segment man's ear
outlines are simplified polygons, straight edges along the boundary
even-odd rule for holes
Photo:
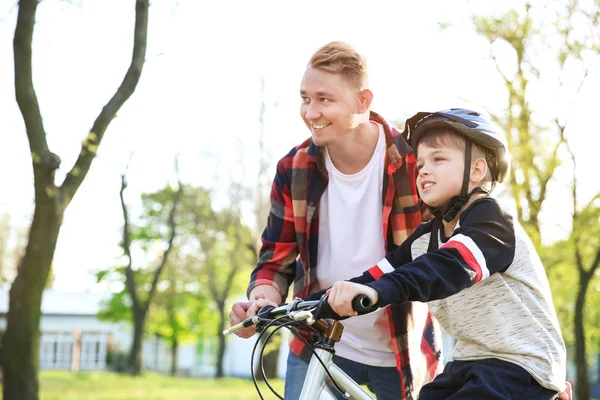
[[[359,114],[363,114],[364,113],[370,108],[373,98],[373,92],[368,89],[363,89],[358,93],[359,105]]]
[[[487,161],[483,158],[479,158],[472,164],[470,178],[472,182],[477,184],[484,180],[487,174],[488,168]]]

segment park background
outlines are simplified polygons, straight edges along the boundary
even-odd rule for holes
[[[472,108],[488,114],[499,127],[510,132],[513,173],[509,182],[496,189],[503,203],[512,210],[531,235],[546,265],[563,334],[569,348],[569,376],[580,399],[590,399],[599,379],[600,317],[600,180],[597,175],[597,121],[600,87],[600,2],[564,0],[541,2],[436,1],[406,2],[378,1],[263,1],[141,0],[68,0],[22,1],[0,1],[0,241],[0,321],[5,399],[99,398],[258,398],[249,379],[251,342],[220,337],[231,303],[243,297],[268,209],[268,195],[277,160],[309,136],[299,116],[299,84],[308,59],[317,48],[332,40],[345,40],[368,58],[374,110],[401,127],[405,119],[418,111],[458,107]],[[270,374],[275,377],[283,374],[285,337],[270,346]]]

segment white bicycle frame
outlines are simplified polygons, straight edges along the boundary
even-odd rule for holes
[[[315,355],[313,353],[308,369],[300,397],[300,400],[336,400],[336,398],[331,392],[327,384],[327,373]],[[346,397],[353,400],[372,400],[375,399],[371,396],[359,385],[336,365],[332,362],[333,354],[331,351],[322,349],[315,349],[315,351],[322,361],[338,385],[346,391]]]

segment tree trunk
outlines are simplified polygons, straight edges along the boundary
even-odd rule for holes
[[[225,336],[223,335],[223,331],[225,328],[225,318],[224,307],[219,307],[219,314],[218,335],[219,341],[217,359],[217,366],[215,378],[220,378],[224,377],[223,364],[224,357],[226,345]]]
[[[586,357],[586,348],[585,335],[584,316],[583,307],[584,309],[585,299],[590,280],[587,271],[580,270],[580,286],[576,301],[574,329],[576,353],[575,352],[576,364],[576,391],[578,400],[590,400],[591,397],[589,381],[588,368]]]
[[[32,42],[36,11],[40,0],[20,0],[14,38],[15,96],[25,124],[30,147],[33,165],[35,194],[35,210],[25,254],[18,268],[18,274],[11,288],[6,331],[3,337],[3,368],[4,376],[3,397],[8,400],[38,400],[38,386],[37,373],[38,369],[40,310],[43,290],[47,281],[64,212],[85,178],[108,126],[121,107],[134,91],[139,80],[145,57],[147,33],[148,0],[137,0],[133,55],[131,64],[121,85],[94,122],[92,129],[83,143],[81,151],[72,169],[68,172],[62,185],[57,187],[55,181],[55,172],[60,164],[60,158],[49,150],[40,109],[32,78]]]
[[[171,349],[171,376],[177,376],[178,374],[178,348],[179,344],[177,340],[175,339],[172,344]]]
[[[145,313],[138,311],[134,311],[133,315],[134,321],[134,331],[132,344],[129,356],[128,365],[129,374],[137,376],[141,375],[142,371],[142,346],[144,330],[145,318]]]
[[[4,399],[19,400],[38,400],[38,383],[37,374],[39,363],[39,331],[42,295],[49,272],[62,220],[62,213],[58,206],[55,198],[46,196],[46,194],[36,193],[36,205],[27,248],[18,270],[18,274],[10,290],[10,303],[7,318],[7,328],[2,340],[3,358],[3,372],[4,378],[3,395]]]

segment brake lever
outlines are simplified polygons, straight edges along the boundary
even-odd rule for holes
[[[287,304],[287,312],[288,314],[293,311],[296,311],[298,304],[303,301],[303,299],[296,297],[291,302]]]

